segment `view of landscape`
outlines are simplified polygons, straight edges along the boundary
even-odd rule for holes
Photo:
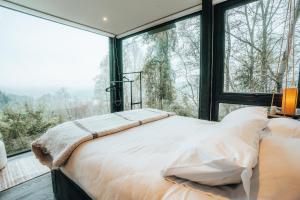
[[[291,55],[289,60],[288,77],[287,83],[289,87],[292,85],[293,72],[292,65],[295,64],[295,85],[299,84],[298,83],[300,60],[300,0],[297,0],[296,8],[296,12],[291,14],[292,22],[293,23],[289,24],[288,0],[264,0],[251,3],[228,10],[225,17],[225,51],[224,90],[226,92],[251,93],[271,93],[274,91],[279,93],[281,89],[286,83],[286,76],[287,56],[289,51]],[[291,43],[289,46],[287,41],[294,37],[295,39],[295,49]],[[295,60],[293,60],[293,54],[295,54]]]
[[[0,7],[0,67],[1,71],[0,76],[0,136],[4,141],[7,152],[10,155],[30,148],[31,142],[43,133],[49,128],[59,123],[66,121],[110,112],[110,95],[104,91],[109,84],[108,42],[108,38],[103,36],[49,21],[3,8]]]
[[[288,12],[289,7],[288,0],[263,0],[251,3],[228,10],[225,15],[225,49],[224,72],[224,92],[247,93],[280,93],[282,88],[286,86],[298,86],[300,63],[300,0],[296,0],[295,12]],[[229,112],[242,106],[243,105],[220,104],[219,113],[219,119],[222,119]],[[289,13],[291,13],[292,24],[289,24]],[[294,45],[287,42],[294,38]],[[290,60],[287,59],[288,52],[290,52]],[[288,77],[286,80],[286,72]]]
[[[290,15],[295,19],[289,26],[288,5],[288,0],[261,0],[228,10],[225,15],[225,49],[224,72],[224,92],[251,93],[270,93],[275,92],[280,93],[282,86],[297,86],[298,82],[300,63],[300,4],[298,0],[296,6],[296,12]],[[143,71],[143,106],[173,111],[181,115],[197,117],[198,112],[200,51],[200,15],[153,31],[127,39],[123,43],[123,63],[125,72]],[[135,81],[133,89],[134,102],[139,102],[139,87],[138,76],[128,76],[128,78]],[[240,105],[221,104],[220,113],[221,118]],[[125,84],[125,108],[130,109],[130,91],[129,84]],[[292,44],[288,45],[288,34],[290,39],[295,37],[295,49]],[[290,53],[289,66],[286,70],[288,50]],[[289,74],[286,81],[286,71]],[[295,74],[293,83],[293,74]]]
[[[104,91],[109,85],[109,55],[108,38],[100,35],[49,21],[0,7],[0,138],[4,141],[8,154],[13,154],[30,148],[30,143],[48,129],[61,122],[110,112],[110,94]],[[224,92],[241,93],[279,93],[282,88],[286,86],[298,85],[300,62],[300,0],[296,0],[296,9],[291,15],[293,23],[288,24],[288,0],[260,0],[230,9],[225,13],[225,47],[224,70]],[[143,106],[175,112],[180,115],[194,117],[198,117],[199,95],[207,94],[199,94],[201,14],[191,17],[127,39],[122,41],[123,67],[123,72],[135,72],[142,71],[142,91]],[[130,80],[134,80],[133,87],[133,102],[139,102],[139,78],[137,74],[125,76]],[[219,119],[222,119],[228,112],[245,105],[221,104],[219,110]],[[126,82],[124,89],[125,110],[130,109],[130,85]],[[294,45],[288,42],[295,38]],[[288,61],[287,57],[288,53],[292,55]],[[139,108],[138,104],[133,108]]]
[[[200,64],[200,16],[197,16],[151,31],[147,33],[130,38],[123,41],[123,62],[124,72],[143,71],[142,79],[143,97],[143,106],[161,109],[175,112],[180,115],[198,117],[199,84]],[[134,102],[139,102],[139,87],[138,76],[134,75],[126,77],[134,81],[133,93]],[[125,109],[130,109],[130,91],[129,84],[125,84]]]

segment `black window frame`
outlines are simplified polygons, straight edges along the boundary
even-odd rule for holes
[[[225,17],[226,11],[234,8],[258,1],[259,0],[231,0],[215,5],[214,10],[214,48],[213,52],[214,56],[213,71],[213,77],[212,100],[212,115],[211,120],[217,121],[219,114],[219,103],[232,104],[250,105],[263,106],[270,106],[271,104],[273,94],[269,93],[242,93],[224,92],[224,69],[225,47]],[[282,94],[275,94],[274,99],[274,105],[276,106],[281,107]],[[300,81],[298,81],[298,89],[300,89]],[[300,108],[300,102],[298,101],[297,107]],[[298,95],[298,100],[300,97],[300,92]],[[299,77],[300,79],[300,72]]]

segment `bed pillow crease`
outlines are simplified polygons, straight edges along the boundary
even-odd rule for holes
[[[250,182],[252,174],[252,169],[257,165],[259,149],[259,143],[262,131],[266,126],[268,121],[266,109],[258,107],[251,107],[240,109],[229,114],[219,123],[208,129],[203,130],[199,130],[199,134],[189,139],[179,147],[177,152],[175,152],[170,158],[169,164],[162,170],[162,175],[166,178],[174,176],[202,184],[212,186],[216,186],[243,183],[244,190],[248,197],[250,193]]]

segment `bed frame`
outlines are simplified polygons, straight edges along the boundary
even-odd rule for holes
[[[92,200],[92,198],[75,183],[65,175],[58,169],[59,170],[52,170],[51,173],[53,190],[56,200]]]

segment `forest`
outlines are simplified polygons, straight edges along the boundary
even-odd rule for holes
[[[191,18],[178,22],[161,30],[155,30],[123,41],[123,67],[125,72],[143,71],[143,84],[142,82],[144,107],[151,107],[166,110],[173,111],[180,115],[197,117],[198,112],[200,61],[200,16],[196,16]],[[132,80],[136,80],[133,88],[134,102],[138,101],[139,95],[139,88],[138,77],[134,76],[126,76]],[[129,85],[125,86],[125,109],[129,109],[130,99],[130,94]]]
[[[298,86],[298,82],[300,65],[300,24],[299,20],[300,14],[300,0],[291,1],[290,5],[288,0],[260,0],[227,11],[225,17],[225,49],[224,72],[224,92],[247,93],[281,93],[282,88],[289,86]],[[220,120],[227,113],[245,105],[240,105],[220,104],[219,115]]]
[[[224,37],[225,45],[224,74],[224,92],[247,93],[280,93],[282,87],[297,85],[300,65],[300,25],[299,21],[300,9],[300,0],[295,0],[295,10],[289,11],[288,0],[260,0],[230,9],[225,14],[225,32]],[[200,25],[201,15],[174,23],[174,25],[127,39],[123,44],[123,63],[125,72],[136,71],[143,71],[143,96],[144,106],[153,107],[173,111],[181,115],[197,117],[199,92],[200,39]],[[220,104],[220,119],[227,113],[243,105]],[[125,94],[125,99],[128,109],[130,101],[128,87]],[[139,83],[136,83],[134,93],[137,100]],[[295,42],[291,45],[291,41],[293,37]],[[287,54],[291,55],[288,62]],[[131,77],[132,81],[138,77]]]
[[[295,66],[295,79],[298,79],[300,60],[300,25],[299,21],[300,9],[300,0],[295,0],[295,11],[289,12],[289,5],[288,0],[262,0],[229,10],[226,12],[225,28],[225,48],[226,52],[224,64],[225,68],[225,78],[224,91],[229,92],[252,92],[271,93],[274,91],[279,93],[284,84],[286,84],[286,71],[288,74],[287,84],[292,85],[291,81],[293,78],[292,64]],[[287,69],[288,55],[290,55]],[[294,37],[295,44],[291,43]],[[292,59],[294,53],[295,60]],[[291,12],[291,18],[289,15]]]
[[[95,95],[91,98],[80,98],[77,96],[73,95],[65,88],[58,89],[55,93],[47,93],[36,99],[29,96],[23,96],[8,94],[0,91],[0,138],[4,141],[8,155],[14,154],[31,148],[31,142],[52,127],[58,124],[66,121],[78,119],[95,115],[104,114],[110,112],[108,93],[100,96],[95,87]],[[106,86],[109,83],[103,83],[102,88]],[[106,65],[105,68],[109,68]]]

